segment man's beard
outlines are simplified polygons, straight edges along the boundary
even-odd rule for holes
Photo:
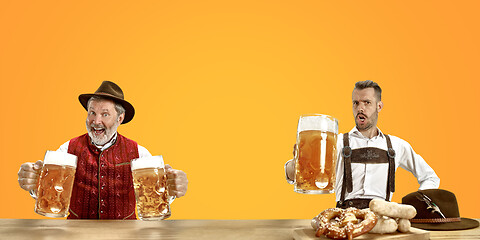
[[[107,128],[102,124],[91,124],[89,125],[87,121],[86,125],[87,131],[93,143],[99,146],[102,146],[106,144],[113,136],[116,132],[118,127],[120,125],[119,123],[115,123],[112,127],[108,128]],[[93,128],[103,128],[104,132],[103,133],[99,135],[95,135]]]
[[[366,115],[362,113],[358,113],[355,117],[355,121],[357,129],[361,131],[370,129],[371,128],[375,126],[378,118],[378,111],[375,111],[372,115],[367,117]],[[361,114],[366,117],[365,119],[366,123],[362,127],[359,123],[358,115],[359,115]]]

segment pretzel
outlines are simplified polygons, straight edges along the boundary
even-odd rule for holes
[[[322,234],[333,239],[348,239],[350,240],[371,230],[375,225],[377,221],[377,218],[374,213],[367,209],[362,210],[355,208],[339,209],[341,208],[330,208],[322,212],[314,218],[312,220],[312,226],[316,231],[316,236],[320,237]]]

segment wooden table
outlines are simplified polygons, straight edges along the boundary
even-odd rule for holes
[[[25,239],[32,240],[43,239],[48,240],[65,239],[69,240],[84,239],[90,240],[99,239],[117,239],[121,240],[132,239],[207,239],[211,240],[232,239],[286,239],[291,240],[293,230],[297,228],[304,228],[310,226],[310,220],[305,219],[299,220],[185,220],[169,220],[152,222],[136,220],[54,220],[44,219],[40,220],[34,219],[0,219],[0,239],[13,239],[18,240]],[[430,235],[431,239],[480,239],[480,228],[457,231],[431,231]]]

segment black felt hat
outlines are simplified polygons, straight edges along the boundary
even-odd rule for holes
[[[459,209],[455,195],[450,191],[439,189],[429,189],[425,190],[421,190],[409,194],[402,198],[402,203],[414,206],[417,211],[417,215],[412,219],[410,219],[412,226],[418,228],[429,230],[459,230],[475,228],[479,226],[479,222],[473,219],[464,218],[460,217]]]

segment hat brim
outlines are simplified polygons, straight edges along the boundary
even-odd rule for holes
[[[125,111],[125,117],[122,123],[123,124],[130,122],[132,120],[135,113],[134,107],[128,102],[122,99],[115,97],[111,95],[103,94],[99,93],[101,94],[96,93],[98,94],[80,94],[78,98],[81,104],[84,108],[84,109],[88,111],[87,107],[88,101],[91,97],[96,96],[97,96],[110,99],[120,104],[124,107]]]
[[[411,223],[412,228],[413,227],[418,228],[426,230],[439,230],[443,231],[454,230],[463,230],[468,229],[475,228],[479,226],[479,222],[477,220],[465,218],[461,218],[461,222],[441,223]]]

